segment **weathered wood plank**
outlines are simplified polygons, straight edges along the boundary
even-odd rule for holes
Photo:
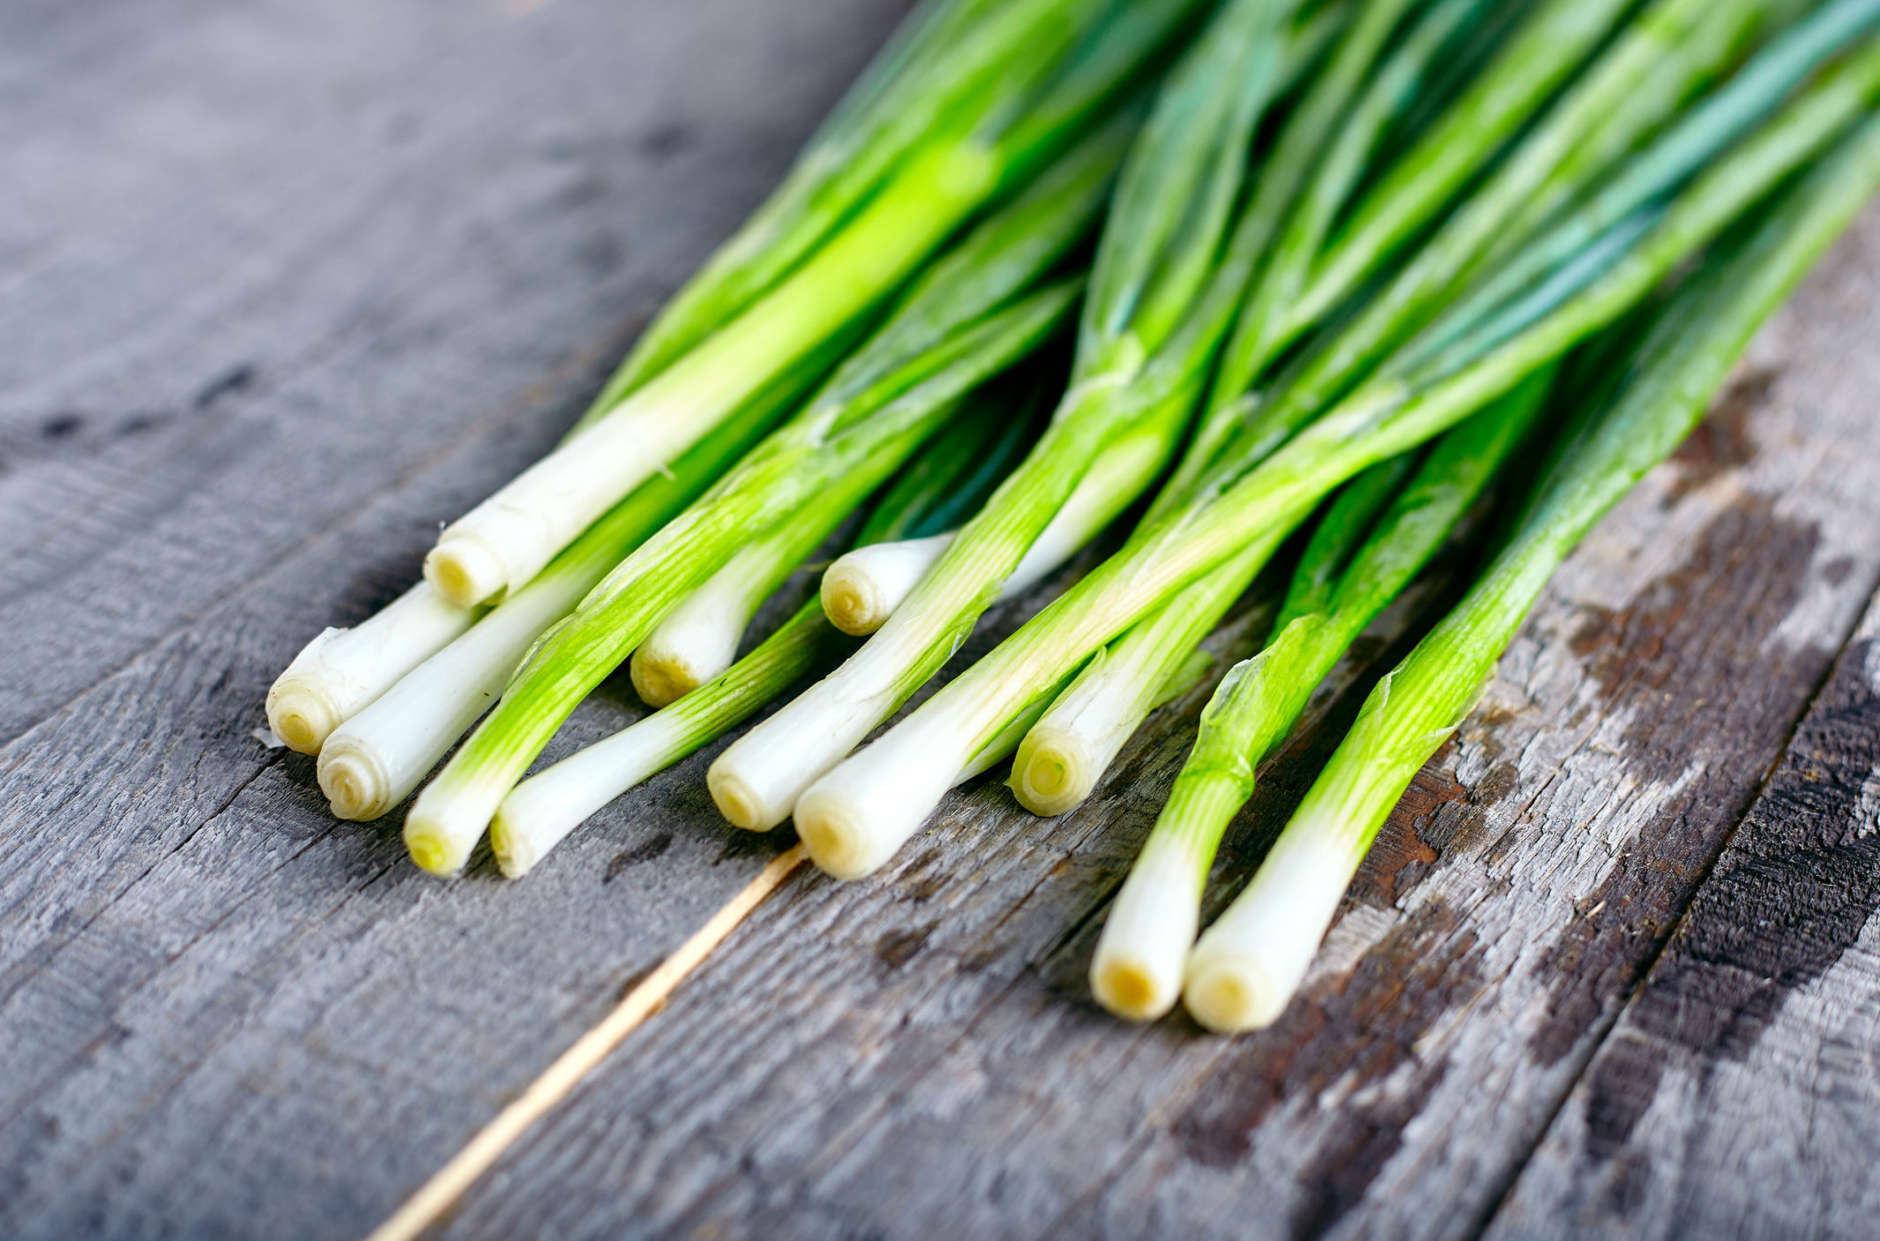
[[[487,1116],[605,1010],[615,993],[682,939],[764,862],[725,833],[698,829],[697,768],[658,785],[637,823],[597,837],[581,852],[586,864],[524,895],[486,876],[445,887],[412,872],[391,834],[332,829],[307,808],[302,776],[277,765],[99,914],[0,1006],[8,1030],[0,1118],[0,1230],[10,1236],[137,1235],[159,1222],[186,1235],[357,1236],[394,1206],[401,1189],[439,1165]]]
[[[0,152],[27,190],[0,201],[0,563],[35,601],[0,607],[0,993],[0,1235],[358,1235],[760,865],[770,847],[718,828],[698,790],[700,758],[610,812],[522,884],[437,884],[405,871],[387,832],[328,822],[303,760],[265,757],[246,736],[268,677],[318,623],[357,617],[398,588],[435,522],[528,459],[573,412],[631,326],[768,185],[794,142],[906,4],[897,0],[771,6],[507,0],[401,6],[161,0],[148,4],[13,4],[0,17]],[[886,883],[841,888],[806,876],[622,1054],[612,1071],[463,1205],[461,1232],[641,1235],[672,1229],[902,1235],[1274,1231],[1469,1232],[1497,1198],[1752,791],[1879,573],[1872,389],[1880,226],[1874,218],[1758,351],[1774,378],[1612,521],[1556,586],[1475,728],[1427,776],[1345,913],[1306,1004],[1271,1037],[1227,1046],[1176,1024],[1131,1032],[1089,1009],[1079,980],[1092,923],[1180,757],[1192,702],[1130,752],[1126,774],[1090,811],[1054,826],[1023,819],[990,787],[967,794]],[[1303,779],[1322,732],[1281,764],[1233,846],[1243,867]],[[321,485],[299,522],[276,520],[267,505],[311,477]],[[606,698],[582,712],[565,748],[621,717]],[[1393,1204],[1435,1202],[1418,1220],[1392,1219]]]
[[[1052,824],[1023,819],[990,787],[967,793],[881,880],[843,886],[812,878],[766,911],[579,1097],[461,1204],[448,1236],[564,1235],[1013,1236],[1472,1235],[1498,1200],[1783,746],[1880,575],[1869,448],[1880,436],[1861,394],[1880,374],[1866,341],[1879,332],[1880,211],[1874,211],[1755,348],[1750,371],[1712,430],[1620,507],[1557,578],[1474,719],[1424,775],[1367,866],[1300,1001],[1273,1031],[1235,1042],[1205,1038],[1180,1020],[1131,1031],[1091,1009],[1081,976],[1100,910],[1182,754],[1181,730],[1162,727],[1134,747],[1102,801]],[[1243,871],[1304,781],[1323,736],[1284,758],[1235,835],[1227,872]]]
[[[282,615],[283,654],[334,618],[356,619],[413,571],[429,531],[527,459],[565,422],[644,317],[773,183],[796,143],[906,0],[777,6],[760,21],[725,1],[694,6],[567,0],[541,9],[511,0],[390,6],[359,0],[313,6],[168,0],[75,6],[53,19],[9,4],[0,15],[0,152],[10,191],[0,197],[0,254],[17,256],[0,283],[0,627],[0,742],[10,738],[315,538],[342,527],[377,490],[461,449],[464,436],[501,427],[506,448],[467,459],[454,488],[300,616]]]
[[[1880,1179],[1870,1155],[1880,1137],[1875,1015],[1880,1009],[1880,840],[1875,834],[1875,774],[1880,771],[1880,609],[1872,609],[1807,716],[1787,754],[1707,880],[1660,959],[1596,1055],[1489,1229],[1490,1237],[1869,1237],[1880,1209]]]
[[[180,25],[151,32],[153,64],[132,72],[121,64],[143,27],[74,22],[50,39],[95,93],[117,87],[125,110],[196,111],[195,93],[222,94],[227,126],[252,157],[293,129],[267,107],[234,107],[254,63],[218,41],[269,43],[263,62],[320,125],[336,129],[403,90],[458,136],[418,167],[326,150],[321,167],[352,214],[249,238],[246,263],[275,277],[229,293],[231,308],[85,359],[76,341],[65,378],[8,349],[6,474],[0,476],[1,543],[45,568],[32,604],[10,614],[0,682],[23,691],[0,716],[30,726],[0,750],[0,1235],[358,1235],[607,1005],[616,990],[675,944],[764,862],[763,849],[710,824],[695,763],[635,801],[631,825],[571,845],[586,863],[527,888],[476,880],[445,887],[408,873],[386,828],[336,825],[325,815],[305,760],[268,755],[250,736],[267,681],[314,627],[362,615],[401,586],[439,516],[459,509],[528,459],[574,414],[631,325],[769,187],[789,152],[906,7],[901,0],[780,8],[756,22],[742,4],[714,1],[685,7],[567,3],[523,17],[447,4],[395,16],[375,6],[171,6]],[[38,414],[72,392],[134,392],[191,333],[227,328],[308,356],[219,386],[160,449],[110,447],[90,416],[46,436]],[[214,285],[229,254],[199,240],[221,226],[175,202],[161,218],[193,263],[171,289]],[[78,494],[128,497],[76,535],[43,526],[33,504],[62,481]],[[253,510],[308,478],[320,479],[326,527],[292,531]],[[65,248],[134,266],[136,244],[101,241],[86,230],[118,216],[69,216]],[[103,321],[71,275],[23,285],[41,306]],[[230,513],[144,502],[199,469]],[[286,202],[307,170],[278,157],[249,169]],[[620,722],[623,706],[602,696],[563,744]],[[104,565],[89,539],[132,542],[151,563]],[[323,277],[308,235],[362,250]],[[70,159],[54,189],[76,197],[88,165]],[[620,252],[601,264],[574,252],[603,236]],[[452,109],[480,91],[497,97],[461,116]],[[388,219],[358,207],[377,195]]]

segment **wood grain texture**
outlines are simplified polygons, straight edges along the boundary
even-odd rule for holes
[[[1423,775],[1367,863],[1301,999],[1273,1031],[1234,1042],[1207,1038],[1180,1020],[1133,1031],[1093,1010],[1082,976],[1103,906],[1182,758],[1193,701],[1134,744],[1099,800],[1054,823],[1015,816],[1003,791],[986,786],[959,797],[882,879],[846,886],[812,878],[762,915],[585,1094],[467,1198],[445,1236],[502,1237],[532,1226],[566,1236],[1017,1236],[1471,1236],[1480,1230],[1776,759],[1880,575],[1872,531],[1880,505],[1850,463],[1879,432],[1856,393],[1880,373],[1859,342],[1880,328],[1872,273],[1880,267],[1880,212],[1874,212],[1759,343],[1716,425],[1612,515],[1557,578],[1471,724]],[[1222,876],[1243,874],[1336,734],[1322,727],[1286,754],[1234,834]]]
[[[6,290],[0,556],[16,573],[0,667],[0,923],[0,1235],[360,1235],[420,1179],[763,863],[769,846],[711,824],[696,764],[651,790],[629,827],[574,843],[590,863],[528,891],[481,878],[447,888],[410,875],[386,826],[342,827],[326,817],[306,760],[267,753],[250,735],[272,675],[319,626],[360,618],[403,586],[436,527],[534,456],[573,418],[646,313],[771,186],[793,149],[906,7],[898,0],[777,9],[760,25],[741,4],[563,3],[535,13],[503,5],[168,5],[159,17],[8,8],[4,82],[42,122],[8,111],[7,166],[39,167],[33,198],[5,200],[3,237],[35,260]],[[254,359],[249,377],[174,397],[190,415],[112,435],[101,410],[141,410],[191,355],[220,348]],[[277,211],[237,245],[217,243],[215,192],[261,195]],[[184,320],[163,301],[222,287],[230,268],[258,274],[214,314]],[[141,133],[173,122],[178,142],[218,140],[194,165]],[[603,694],[567,741],[620,724],[623,704]],[[103,176],[123,176],[137,202],[89,203]],[[109,317],[146,282],[147,313]]]
[[[722,828],[700,789],[707,752],[611,808],[522,882],[432,880],[405,867],[391,828],[331,822],[304,759],[265,752],[250,736],[268,680],[315,629],[358,619],[403,587],[434,529],[550,443],[651,309],[772,184],[793,148],[906,7],[906,0],[261,2],[20,0],[0,14],[0,376],[0,798],[0,1237],[361,1236],[785,846]],[[1880,212],[1873,212],[1773,326],[1707,429],[1596,532],[1551,588],[1476,718],[1422,776],[1361,875],[1300,1004],[1268,1035],[1226,1043],[1178,1021],[1133,1030],[1097,1013],[1081,980],[1099,916],[1181,759],[1200,694],[1161,713],[1090,806],[1055,823],[1029,819],[989,781],[963,792],[881,880],[846,886],[799,874],[580,1093],[469,1194],[443,1231],[472,1236],[1433,1235],[1666,1224],[1695,1201],[1738,1202],[1754,1176],[1763,1236],[1867,1205],[1862,1137],[1880,1129],[1865,1019],[1872,982],[1863,856],[1871,735],[1863,646],[1840,652],[1880,577],[1880,433],[1868,396],[1880,383]],[[1363,644],[1233,833],[1213,904],[1253,862],[1416,611],[1403,608]],[[625,719],[624,693],[606,690],[578,713],[555,756]],[[1618,1018],[1729,840],[1685,933]],[[1248,614],[1219,639],[1238,653],[1260,625]],[[1765,945],[1757,911],[1793,921]]]
[[[1880,1028],[1880,839],[1875,833],[1880,766],[1880,611],[1870,610],[1779,767],[1724,853],[1659,962],[1624,1011],[1514,1188],[1491,1237],[1871,1236],[1880,1206],[1880,1178],[1867,1155],[1880,1135]]]

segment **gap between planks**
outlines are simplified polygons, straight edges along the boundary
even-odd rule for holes
[[[411,1241],[430,1228],[523,1135],[576,1088],[627,1036],[657,1012],[681,983],[802,864],[807,854],[800,842],[768,863],[763,870],[639,983],[630,989],[603,1019],[580,1037],[366,1239],[370,1241]]]

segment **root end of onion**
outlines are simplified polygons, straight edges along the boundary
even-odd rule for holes
[[[824,800],[807,796],[798,804],[795,817],[798,833],[811,859],[821,870],[839,880],[851,880],[863,878],[877,870],[885,861],[871,833],[862,825]]]
[[[1011,787],[1019,803],[1033,814],[1054,818],[1075,808],[1087,798],[1090,788],[1072,751],[1049,735],[1041,736],[1035,728],[1027,737],[1014,763]]]
[[[836,629],[851,636],[867,637],[879,629],[883,619],[879,614],[881,606],[874,590],[865,582],[850,576],[832,572],[825,574],[821,587],[820,598],[825,615]]]
[[[1278,995],[1263,971],[1253,961],[1238,958],[1230,960],[1204,961],[1191,966],[1182,995],[1184,1007],[1199,1024],[1216,1033],[1229,1034],[1264,1029],[1276,1019],[1289,997]]]
[[[777,824],[768,820],[760,800],[755,793],[742,779],[724,772],[714,766],[707,774],[708,790],[721,815],[734,826],[751,831],[768,831]]]
[[[500,815],[492,823],[489,830],[489,839],[493,853],[502,874],[508,879],[517,879],[528,873],[538,859],[535,852],[527,843],[525,837],[520,837],[511,831],[507,824]]]
[[[407,851],[414,863],[427,872],[443,877],[454,877],[462,868],[461,861],[453,859],[449,843],[440,837],[423,831],[408,831],[404,838]]]
[[[1102,1006],[1114,1015],[1133,1021],[1150,1021],[1165,1015],[1179,998],[1178,988],[1158,978],[1146,962],[1122,957],[1100,958],[1093,964],[1090,981],[1094,995]]]
[[[316,770],[316,779],[335,816],[343,820],[359,822],[377,819],[388,810],[385,776],[365,756],[353,753],[338,753],[328,750],[322,754]]]
[[[629,665],[630,678],[638,695],[647,705],[657,709],[670,705],[697,688],[702,682],[689,667],[667,660],[643,659],[636,653]]]
[[[303,691],[282,696],[269,710],[269,724],[275,735],[291,749],[303,754],[318,755],[326,739],[341,722],[331,701],[319,694]]]
[[[502,591],[507,584],[507,574],[500,560],[490,548],[479,539],[459,536],[443,540],[427,555],[423,568],[424,577],[450,604],[466,608],[475,606]]]

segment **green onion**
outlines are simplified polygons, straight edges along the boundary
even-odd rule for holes
[[[268,690],[265,710],[274,736],[299,753],[317,755],[330,734],[427,657],[453,640],[476,620],[476,612],[447,603],[426,583],[420,582],[362,624],[348,629],[328,628],[301,650]]]
[[[1126,163],[1098,252],[1080,329],[1072,383],[1038,445],[863,648],[832,673],[727,749],[708,772],[708,785],[721,812],[734,824],[761,831],[789,817],[799,792],[847,753],[937,671],[960,643],[1107,445],[1195,384],[1193,354],[1208,355],[1224,329],[1220,289],[1237,296],[1253,257],[1235,251],[1236,205],[1248,176],[1248,152],[1254,130],[1285,76],[1287,7],[1267,0],[1237,0],[1223,6],[1202,38],[1170,75]],[[1180,379],[1156,394],[1137,383],[1171,347],[1189,360],[1172,368]],[[1214,311],[1202,324],[1190,313],[1199,306]]]
[[[1198,941],[1187,963],[1184,1004],[1201,1023],[1222,1032],[1262,1027],[1277,1017],[1299,986],[1351,876],[1412,777],[1466,716],[1547,580],[1588,529],[1689,432],[1754,332],[1880,185],[1880,119],[1869,119],[1840,143],[1833,155],[1786,188],[1753,228],[1719,243],[1717,256],[1666,302],[1613,397],[1595,409],[1558,459],[1519,528],[1468,595],[1369,696],[1357,720],[1245,891]]]
[[[1531,376],[1501,401],[1449,432],[1431,449],[1405,485],[1408,458],[1383,463],[1360,475],[1340,494],[1311,538],[1265,650],[1231,669],[1204,711],[1197,740],[1160,816],[1112,907],[1090,969],[1092,992],[1108,1010],[1136,1021],[1159,1017],[1175,1004],[1198,924],[1203,887],[1225,828],[1253,791],[1258,765],[1289,733],[1316,688],[1353,642],[1426,564],[1535,422],[1552,377],[1551,367]]]
[[[1326,493],[1375,462],[1407,451],[1473,413],[1626,312],[1752,203],[1870,110],[1880,82],[1880,54],[1870,50],[1807,91],[1678,194],[1647,230],[1601,272],[1571,283],[1555,307],[1534,317],[1506,340],[1494,324],[1479,335],[1495,345],[1475,358],[1455,351],[1401,375],[1385,367],[1277,451],[1248,465],[1231,442],[1192,504],[1154,524],[985,657],[868,747],[821,778],[796,806],[797,828],[817,865],[842,878],[868,873],[883,864],[934,810],[960,765],[1093,651],[1188,583],[1229,559],[1254,533],[1296,522]]]
[[[502,873],[513,879],[525,874],[555,845],[610,801],[721,736],[820,663],[834,656],[844,644],[843,636],[828,624],[812,600],[742,659],[699,688],[619,732],[581,750],[520,782],[503,797],[489,828],[492,849]]]
[[[1017,597],[1050,575],[1102,532],[1166,468],[1186,427],[1188,399],[1168,402],[1160,413],[1113,441],[1096,460],[1002,586],[995,602]],[[853,636],[867,636],[881,627],[957,539],[957,529],[941,533],[862,546],[836,559],[823,574],[820,595],[825,613],[837,628]]]
[[[629,661],[630,679],[641,700],[653,708],[668,706],[721,673],[733,663],[745,631],[762,604],[847,517],[858,498],[850,489],[839,486],[746,546],[667,614],[634,652]]]

